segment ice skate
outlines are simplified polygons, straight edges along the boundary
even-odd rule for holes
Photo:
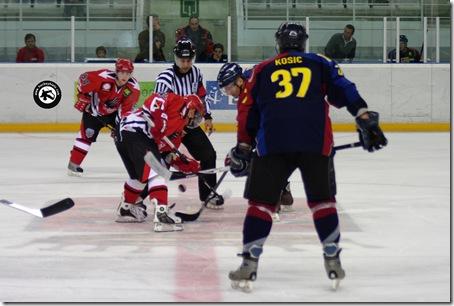
[[[330,243],[325,245],[324,246],[324,265],[328,276],[332,281],[332,288],[336,291],[339,286],[340,282],[345,276],[345,272],[342,267],[339,256],[342,249],[338,247],[336,243]]]
[[[127,203],[122,199],[117,209],[117,218],[114,222],[123,223],[140,223],[144,222],[146,217],[147,217],[146,206],[141,202],[135,204]]]
[[[279,203],[281,211],[284,212],[294,211],[292,206],[294,201],[293,197],[291,193],[290,187],[290,183],[287,183],[286,187],[283,189],[281,195]]]
[[[75,164],[69,161],[68,168],[67,172],[68,176],[72,176],[81,177],[83,173],[83,169],[78,165]]]
[[[244,258],[240,266],[237,270],[229,272],[229,279],[231,280],[231,284],[232,288],[243,291],[248,293],[252,291],[253,287],[252,282],[256,280],[257,274],[258,262],[258,258],[253,258],[247,254],[238,254]]]
[[[206,207],[212,209],[223,209],[224,205],[224,199],[222,195],[216,194],[212,194],[212,193],[208,196],[209,200],[207,202]]]
[[[176,216],[172,213],[167,205],[162,205],[158,203],[156,199],[152,199],[151,202],[155,207],[154,222],[154,232],[162,232],[181,231],[183,230],[183,226],[181,218]]]

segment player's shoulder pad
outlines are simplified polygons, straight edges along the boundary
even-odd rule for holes
[[[254,67],[247,68],[244,70],[242,74],[243,78],[248,79],[251,77],[253,70],[256,65],[252,66]]]
[[[310,59],[315,61],[320,62],[323,64],[327,64],[331,65],[335,61],[329,57],[323,54],[319,53],[305,53],[304,56],[305,58]]]
[[[130,77],[130,79],[128,81],[128,85],[132,87],[134,89],[140,91],[140,87],[139,83],[134,77]]]

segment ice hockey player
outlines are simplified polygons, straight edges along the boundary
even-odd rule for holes
[[[329,157],[333,146],[332,131],[329,115],[329,103],[339,108],[344,106],[355,119],[362,138],[363,148],[371,152],[382,148],[388,143],[379,126],[378,113],[369,111],[366,103],[359,94],[354,84],[345,78],[342,71],[336,62],[324,56],[311,53],[304,53],[304,47],[307,36],[305,28],[301,24],[287,22],[280,25],[275,35],[279,54],[255,66],[245,86],[248,94],[238,105],[238,116],[237,145],[230,150],[231,172],[237,176],[248,175],[245,194],[249,204],[243,226],[243,241],[242,262],[238,269],[229,273],[232,286],[247,291],[251,290],[251,282],[256,279],[259,259],[266,239],[271,231],[272,223],[271,215],[275,210],[282,189],[293,171],[299,169],[302,176],[307,200],[319,239],[322,245],[325,269],[335,288],[345,276],[339,257],[341,250],[339,246],[340,230],[335,198],[331,195],[329,179]],[[253,142],[249,133],[251,129],[256,130],[256,153],[252,153]]]
[[[78,134],[73,147],[70,153],[70,158],[68,166],[68,175],[73,176],[81,176],[83,172],[81,165],[89,150],[93,142],[96,142],[97,137],[101,128],[108,126],[113,129],[116,125],[116,120],[118,120],[133,108],[140,96],[140,89],[139,84],[136,79],[131,76],[134,70],[133,63],[128,59],[119,58],[115,64],[115,71],[105,69],[87,72],[80,75],[77,87],[77,100],[74,107],[82,113],[82,117],[79,134]]]
[[[123,118],[118,127],[119,131],[116,143],[117,149],[128,172],[129,178],[124,185],[123,197],[117,209],[117,222],[143,222],[147,216],[146,207],[139,198],[146,185],[148,185],[148,194],[150,201],[155,206],[154,223],[155,232],[172,231],[182,231],[183,227],[181,218],[175,216],[168,207],[168,190],[165,180],[145,163],[144,157],[147,152],[151,152],[160,160],[162,156],[166,163],[180,171],[187,173],[192,173],[200,170],[199,162],[187,157],[181,157],[171,153],[171,148],[161,140],[164,135],[172,141],[175,147],[179,147],[185,128],[189,125],[199,125],[205,112],[203,103],[197,95],[180,96],[172,93],[162,95],[155,93],[146,99],[143,106],[139,109]]]
[[[239,104],[247,98],[247,94],[245,85],[247,80],[251,75],[251,69],[250,69],[244,71],[237,63],[226,63],[220,68],[217,78],[218,86],[224,94],[237,98]],[[278,210],[282,209],[282,211],[290,211],[294,200],[290,190],[290,183],[288,182],[282,191],[278,205],[277,204]],[[254,139],[257,131],[248,131],[250,134],[252,139]],[[279,217],[277,213],[273,215],[274,221],[279,221]]]

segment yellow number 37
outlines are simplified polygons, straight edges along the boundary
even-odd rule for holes
[[[278,98],[286,98],[290,96],[294,91],[292,83],[292,78],[296,77],[300,74],[302,74],[302,80],[297,93],[296,94],[297,97],[304,98],[306,95],[311,81],[312,73],[310,69],[306,67],[295,67],[288,70],[284,69],[280,69],[275,71],[271,74],[271,80],[273,83],[279,81],[278,85],[283,87],[283,90],[277,91],[275,97]]]

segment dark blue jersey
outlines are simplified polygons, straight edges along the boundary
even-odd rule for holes
[[[300,152],[317,152],[327,156],[331,153],[333,141],[331,123],[329,116],[329,103],[339,108],[345,106],[352,115],[356,116],[359,110],[367,108],[367,104],[360,96],[354,84],[345,78],[337,63],[322,55],[297,51],[291,51],[282,53],[255,66],[245,86],[245,98],[238,100],[238,142],[254,143],[252,137],[255,137],[257,151],[260,156],[277,153]],[[250,135],[250,130],[256,130],[256,135]]]

